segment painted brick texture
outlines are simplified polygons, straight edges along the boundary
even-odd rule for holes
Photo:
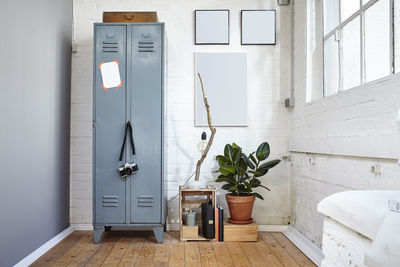
[[[321,247],[323,216],[316,211],[317,203],[328,195],[345,190],[368,189],[400,189],[400,167],[397,163],[400,152],[400,125],[396,120],[400,107],[400,75],[398,74],[325,98],[306,103],[306,89],[310,84],[307,80],[309,69],[313,62],[307,62],[307,53],[312,53],[310,46],[311,31],[307,31],[307,23],[310,13],[311,0],[298,0],[294,2],[293,57],[294,70],[293,74],[296,105],[292,112],[291,135],[289,149],[291,153],[291,224],[305,236]],[[381,167],[381,174],[371,173],[371,167],[377,164]],[[316,91],[323,88],[311,88]],[[323,75],[319,72],[314,75]]]
[[[288,154],[288,142],[290,135],[290,112],[284,108],[284,99],[289,95],[290,87],[291,23],[291,8],[286,6],[278,7],[275,0],[261,1],[222,0],[224,1],[199,0],[187,1],[182,0],[170,1],[155,0],[141,1],[132,1],[74,0],[74,52],[72,60],[71,151],[71,176],[70,217],[71,223],[88,224],[92,223],[92,138],[92,62],[93,22],[101,22],[102,11],[137,11],[156,10],[159,16],[159,20],[165,22],[168,42],[167,106],[166,149],[166,168],[167,194],[170,199],[177,193],[178,187],[194,170],[196,162],[200,156],[196,147],[203,129],[194,127],[194,51],[244,51],[248,53],[248,127],[218,127],[213,146],[202,168],[202,179],[213,180],[211,170],[214,165],[213,156],[221,153],[226,142],[235,142],[245,148],[246,152],[256,149],[257,145],[264,141],[269,141],[272,148],[271,158],[280,158]],[[290,213],[290,163],[284,160],[264,178],[266,186],[271,187],[271,192],[262,192],[266,201],[256,201],[253,215],[259,224],[288,224]],[[277,9],[277,46],[240,46],[240,9]],[[224,9],[230,8],[230,46],[194,46],[194,9]],[[177,223],[177,200],[170,202],[168,214],[170,223]],[[222,190],[218,198],[224,202]]]

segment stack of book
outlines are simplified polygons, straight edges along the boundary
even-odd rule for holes
[[[217,206],[215,212],[215,238],[217,242],[223,242],[224,236],[224,225],[223,214],[223,210],[222,206],[218,205]]]

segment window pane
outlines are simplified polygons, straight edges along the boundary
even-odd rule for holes
[[[360,7],[360,1],[358,0],[341,0],[341,20],[342,22],[348,18],[357,11]]]
[[[337,93],[339,88],[339,54],[338,43],[335,39],[335,35],[330,36],[324,43],[324,96],[332,95]]]
[[[323,4],[324,6],[324,35],[325,35],[334,29],[339,23],[339,0],[324,0]]]
[[[400,72],[400,1],[394,1],[394,42],[395,50],[394,48],[395,62],[395,72]]]
[[[372,81],[382,77],[390,75],[391,70],[390,65],[390,4],[389,0],[380,0],[365,11],[365,54],[366,82]]]
[[[342,40],[343,59],[343,88],[344,90],[360,85],[360,48],[360,17],[359,16],[344,26],[342,35],[343,41]]]

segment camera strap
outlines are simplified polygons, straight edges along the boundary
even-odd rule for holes
[[[129,131],[129,137],[131,145],[132,153],[134,156],[135,154],[135,148],[134,144],[133,135],[132,127],[130,121],[128,121],[125,128],[125,133],[123,142],[120,153],[119,161],[122,161],[122,159],[124,151],[126,139],[128,133]]]

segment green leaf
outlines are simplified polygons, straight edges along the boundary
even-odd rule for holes
[[[236,174],[236,170],[234,166],[221,166],[220,169],[219,169],[222,175],[227,176],[230,174],[236,175],[234,174]]]
[[[255,178],[253,179],[252,179],[251,183],[252,187],[259,187],[261,185],[261,181]]]
[[[234,185],[229,183],[228,184],[224,184],[221,188],[225,190],[228,190]]]
[[[230,187],[229,190],[231,192],[237,192],[238,191],[238,187],[235,185],[234,185]]]
[[[247,166],[242,158],[240,158],[240,159],[236,166],[237,166],[238,170],[238,172],[239,176],[243,176],[246,172],[247,170]]]
[[[243,152],[242,155],[243,160],[248,167],[254,170],[255,168],[255,166]]]
[[[218,162],[219,166],[231,165],[230,164],[229,158],[228,160],[225,156],[222,155],[218,155],[216,158]]]
[[[254,192],[251,194],[258,198],[262,200],[264,200],[264,198],[259,194],[255,192]]]
[[[260,184],[259,186],[269,191],[272,191],[270,189],[265,186]]]
[[[240,147],[235,143],[233,143],[232,146],[234,149],[241,149],[241,147]]]
[[[269,156],[270,152],[270,147],[268,143],[267,142],[263,142],[257,149],[256,154],[257,159],[260,161],[264,160]]]
[[[266,175],[268,171],[268,169],[266,169],[258,168],[257,171],[259,174],[260,175],[255,175],[255,177],[260,177]]]
[[[263,175],[261,173],[257,171],[249,170],[250,173],[254,174],[254,177],[259,177]]]
[[[257,165],[257,161],[254,156],[253,154],[256,152],[254,152],[250,154],[249,157],[255,165]]]
[[[241,183],[243,183],[246,179],[247,181],[247,177],[244,175],[242,176],[240,176],[238,180],[240,184]]]
[[[227,144],[228,145],[225,145],[224,151],[224,155],[233,165],[233,155],[234,151],[233,147],[229,144]]]
[[[242,157],[241,158],[242,154],[242,150],[240,148],[237,153],[235,155],[235,164],[238,164]]]
[[[234,178],[231,176],[227,176],[221,175],[214,181],[217,182],[226,182],[234,184],[235,182]]]
[[[280,163],[282,161],[278,159],[274,160],[272,160],[265,163],[260,166],[257,171],[258,171],[264,175],[268,172],[268,170],[274,167]]]
[[[246,187],[244,184],[239,184],[237,188],[237,190],[239,193],[243,193],[247,192]]]
[[[253,179],[251,183],[252,187],[261,187],[267,189],[269,191],[271,190],[265,186],[261,184],[261,181],[257,179]]]

